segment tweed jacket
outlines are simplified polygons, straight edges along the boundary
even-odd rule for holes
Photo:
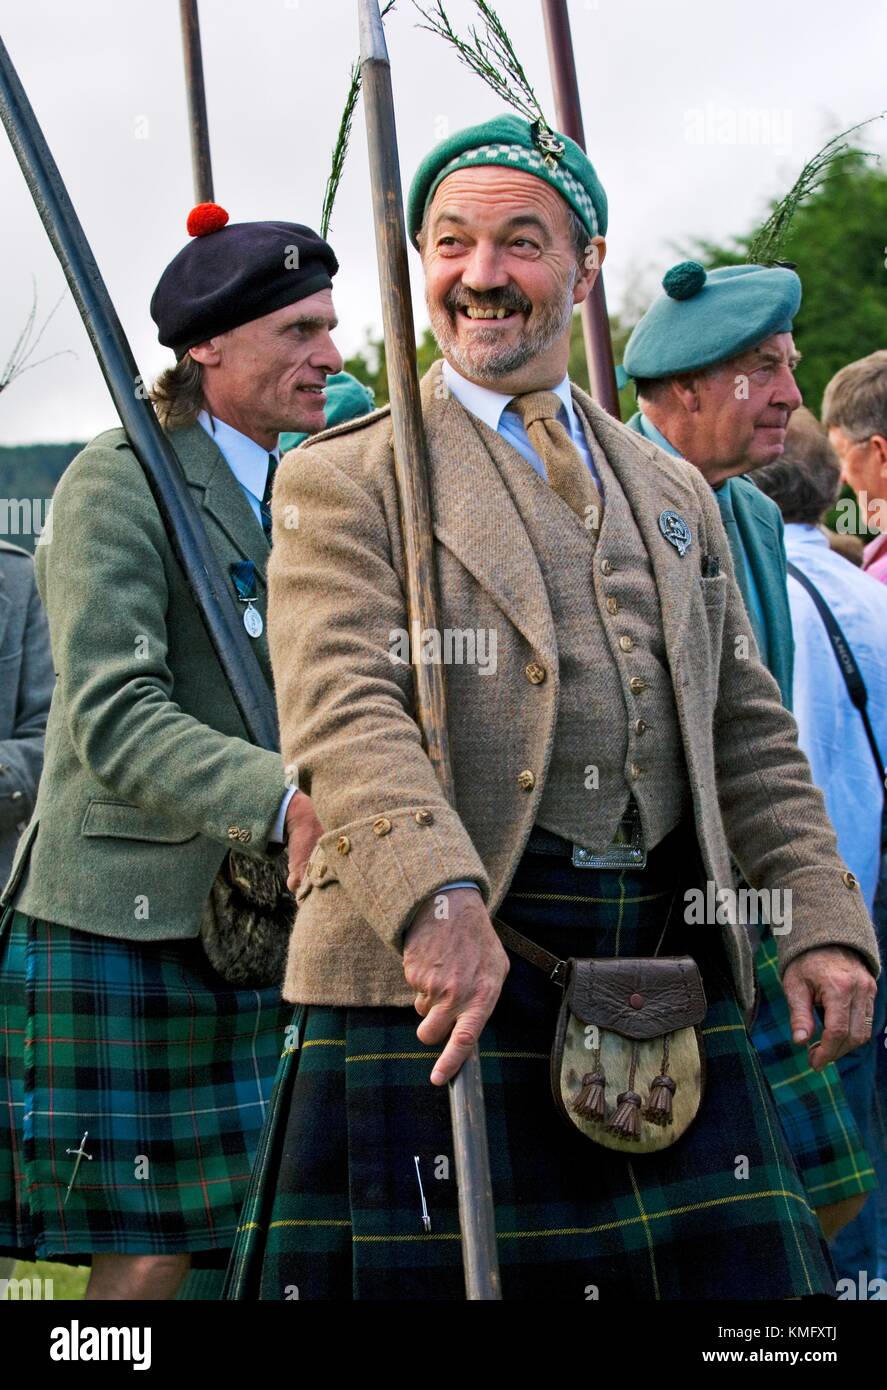
[[[36,548],[37,580],[47,611],[57,677],[47,728],[44,771],[32,820],[21,842],[3,900],[36,917],[101,935],[148,940],[191,937],[198,934],[202,908],[228,846],[262,855],[286,785],[280,756],[251,744],[164,528],[146,480],[122,428],[99,435],[67,468],[54,495],[49,542]],[[210,437],[197,424],[170,434],[223,571],[244,558],[255,562],[259,610],[264,612],[268,543],[231,470]],[[255,647],[264,673],[271,679],[266,639],[260,636]]]
[[[440,629],[496,632],[496,671],[456,661],[446,667],[455,806],[442,797],[413,716],[411,671],[398,654],[396,636],[407,627],[390,422],[387,409],[314,438],[282,460],[273,491],[274,543],[269,570],[269,637],[285,762],[294,764],[325,828],[300,889],[284,990],[287,1000],[357,1006],[413,1003],[402,972],[402,937],[420,903],[448,881],[475,880],[493,912],[505,894],[533,826],[551,752],[558,708],[558,643],[540,567],[493,457],[511,446],[470,414],[447,391],[437,362],[422,381],[422,402],[428,440]],[[574,387],[575,406],[594,431],[625,493],[653,564],[703,864],[716,889],[731,887],[730,849],[751,885],[793,891],[793,926],[778,942],[782,967],[810,947],[839,943],[857,949],[875,973],[879,962],[873,931],[857,885],[837,855],[834,836],[775,682],[758,658],[714,498],[700,474],[610,418]],[[752,953],[745,928],[721,926],[740,1000],[749,1008],[753,997]],[[662,536],[658,522],[664,509],[677,510],[691,528],[692,546],[684,556]],[[599,603],[606,594],[607,557],[598,546],[592,566]],[[720,575],[701,578],[700,555],[718,554]]]
[[[43,759],[44,737],[54,680],[46,617],[36,588],[33,561],[27,552],[16,546],[0,541],[0,883],[9,873],[16,843],[33,810]]]
[[[752,478],[735,475],[723,485],[729,492],[738,535],[737,540],[728,532],[734,566],[740,587],[739,566],[743,565],[751,571],[763,611],[765,629],[764,640],[769,649],[767,666],[779,685],[784,707],[791,709],[793,677],[794,641],[787,589],[787,575],[783,520],[778,506],[756,486]],[[642,434],[640,412],[636,412],[626,423],[628,428]]]

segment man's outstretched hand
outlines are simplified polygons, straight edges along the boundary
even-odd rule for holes
[[[287,889],[294,894],[302,879],[308,859],[316,843],[323,833],[323,829],[315,813],[310,797],[300,791],[290,799],[284,821],[287,844],[288,868]]]
[[[790,1010],[793,1042],[807,1043],[810,1064],[814,1071],[820,1071],[828,1064],[867,1042],[871,1035],[876,983],[861,957],[853,950],[838,945],[810,949],[797,956],[786,969],[783,976],[783,987]],[[819,1041],[812,1042],[817,1025],[813,1006],[818,1007],[823,1016],[823,1031]]]
[[[405,936],[403,957],[406,982],[416,990],[415,1008],[423,1018],[416,1035],[425,1045],[447,1042],[431,1073],[432,1084],[443,1085],[456,1075],[481,1033],[497,1001],[509,967],[508,957],[493,927],[478,889],[460,887],[429,899],[421,906]],[[441,903],[448,915],[438,918]]]

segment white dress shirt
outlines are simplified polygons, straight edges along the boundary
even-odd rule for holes
[[[543,463],[530,444],[525,427],[518,414],[506,408],[514,398],[514,394],[504,394],[468,381],[457,372],[448,362],[444,361],[442,372],[447,387],[465,409],[478,418],[512,445],[543,479],[548,480]],[[556,387],[551,388],[563,403],[559,418],[592,473],[599,491],[603,496],[603,487],[594,465],[581,424],[577,416],[572,402],[569,379],[566,375]]]
[[[220,450],[242,490],[260,526],[261,522],[261,501],[266,487],[269,465],[269,455],[273,455],[279,462],[279,447],[268,450],[223,421],[203,410],[198,413],[198,422]],[[288,788],[284,794],[269,837],[272,841],[283,844],[285,838],[284,825],[287,808],[297,788]]]
[[[837,834],[839,853],[858,878],[868,909],[872,910],[879,870],[882,788],[860,714],[852,704],[826,629],[812,599],[797,581],[789,575],[788,588],[795,643],[793,711],[799,727],[799,743],[811,763],[813,779],[824,795],[827,811]],[[830,549],[828,542],[818,527],[793,523],[785,525],[786,556],[817,586],[841,628],[854,655],[868,690],[868,713],[882,757],[887,758],[887,588]]]
[[[266,487],[270,454],[279,461],[279,447],[269,450],[223,421],[203,410],[198,413],[198,422],[217,445],[245,495],[257,521],[261,524],[261,513],[260,504]]]

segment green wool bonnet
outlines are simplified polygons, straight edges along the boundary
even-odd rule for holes
[[[514,114],[504,114],[486,122],[456,132],[440,143],[423,159],[411,183],[406,209],[408,233],[414,245],[426,211],[440,183],[450,174],[459,170],[491,165],[523,170],[548,182],[565,200],[581,221],[590,237],[606,235],[607,226],[607,198],[593,165],[579,145],[568,137]]]

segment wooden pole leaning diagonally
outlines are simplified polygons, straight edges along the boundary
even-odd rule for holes
[[[390,68],[378,0],[359,0],[361,64],[394,443],[395,470],[401,509],[410,633],[437,628],[432,528],[426,447],[417,374],[415,343]],[[474,1300],[497,1300],[500,1296],[492,1194],[479,1057],[476,1046],[448,1088],[449,1093],[467,1298]],[[450,764],[443,669],[439,664],[421,664],[414,652],[413,668],[417,716],[427,753],[449,802],[454,802],[453,776]]]
[[[190,135],[195,203],[213,202],[214,196],[204,76],[197,0],[180,0],[180,13],[185,74],[188,103]]]
[[[577,71],[571,33],[567,0],[542,0],[542,4],[558,129],[586,150],[579,94]],[[619,420],[620,412],[603,278],[600,273],[593,289],[581,306],[582,319],[591,395],[609,413]]]
[[[145,392],[133,355],[64,183],[7,50],[0,39],[0,115],[40,217],[63,270],[124,429],[144,471],[176,557],[185,576],[249,736],[259,747],[278,748],[278,728],[273,696],[260,667],[226,577],[211,546],[177,456],[161,428]]]

